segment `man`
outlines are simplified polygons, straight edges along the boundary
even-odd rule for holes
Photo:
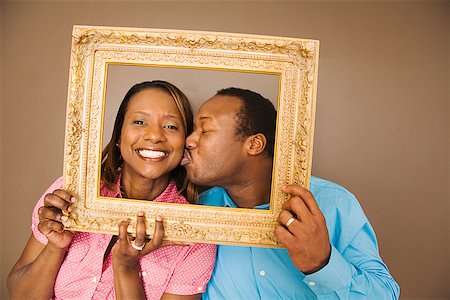
[[[202,296],[206,299],[398,299],[400,290],[379,255],[374,231],[354,196],[343,188],[335,184],[312,176],[310,191],[295,185],[284,187],[283,191],[293,196],[284,205],[279,217],[280,226],[274,232],[287,249],[258,248],[237,246],[219,246],[216,265],[206,293]],[[276,118],[276,112],[270,101],[251,91],[234,88],[229,88],[220,91],[200,107],[195,122],[195,130],[186,140],[187,150],[183,161],[191,181],[200,185],[215,187],[201,194],[199,199],[202,204],[259,209],[268,209],[269,203]]]

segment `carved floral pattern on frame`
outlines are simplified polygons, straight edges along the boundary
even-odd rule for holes
[[[268,247],[282,247],[273,232],[278,223],[277,217],[287,196],[280,191],[282,186],[289,183],[294,183],[309,187],[311,169],[315,102],[317,82],[319,42],[314,40],[242,34],[149,29],[81,26],[73,26],[69,88],[66,121],[64,165],[64,187],[76,195],[77,201],[65,225],[69,230],[117,234],[119,220],[130,218],[130,233],[135,232],[135,216],[138,211],[145,211],[147,218],[147,235],[153,234],[154,216],[161,215],[164,220],[166,238],[171,240]],[[172,67],[277,74],[280,78],[278,101],[277,129],[270,209],[268,211],[159,203],[129,199],[116,199],[99,196],[99,173],[101,161],[101,138],[108,64],[147,66],[168,66]]]

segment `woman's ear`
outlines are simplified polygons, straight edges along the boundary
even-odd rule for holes
[[[258,155],[262,153],[265,149],[267,144],[267,140],[265,136],[261,133],[257,133],[257,134],[249,136],[247,139],[248,145],[247,153],[250,155]]]

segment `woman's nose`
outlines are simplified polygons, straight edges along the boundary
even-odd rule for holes
[[[164,134],[162,130],[162,129],[157,126],[149,126],[146,130],[144,134],[144,138],[145,140],[149,140],[153,143],[155,143],[160,142],[165,140]]]

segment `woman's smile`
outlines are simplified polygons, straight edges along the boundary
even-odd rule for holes
[[[140,157],[146,160],[153,160],[151,161],[158,160],[162,160],[168,156],[168,152],[163,150],[159,150],[143,148],[139,148],[134,150]]]

